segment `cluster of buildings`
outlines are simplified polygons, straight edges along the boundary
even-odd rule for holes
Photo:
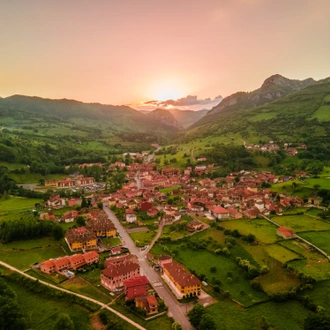
[[[158,313],[158,302],[155,296],[149,293],[149,283],[148,279],[140,274],[140,266],[135,255],[127,254],[122,256],[113,257],[105,260],[105,269],[101,271],[101,285],[110,291],[114,292],[123,290],[125,295],[125,300],[134,300],[136,307],[139,307],[145,310],[147,315]]]
[[[255,151],[260,150],[258,151],[264,152],[275,153],[279,151],[280,150],[280,146],[272,141],[270,141],[267,143],[262,145],[256,144],[246,144],[244,148]],[[298,149],[307,150],[307,145],[305,144],[300,145],[296,147],[292,147],[290,143],[284,143],[283,145],[283,149],[285,150],[287,154],[291,156],[296,156],[294,155],[298,154]]]
[[[48,209],[57,209],[62,208],[68,206],[70,207],[75,206],[81,206],[82,202],[82,199],[80,198],[69,198],[59,197],[61,196],[57,193],[53,193],[46,202],[45,205]]]
[[[49,187],[50,186],[54,186],[57,188],[64,188],[79,187],[86,186],[94,184],[94,178],[92,177],[83,177],[83,175],[78,175],[72,178],[65,178],[61,180],[46,180],[45,182],[45,186]]]
[[[169,223],[180,220],[182,211],[197,213],[202,213],[213,219],[247,218],[251,219],[272,213],[279,214],[289,207],[301,207],[305,202],[299,197],[273,193],[268,189],[263,189],[264,183],[271,184],[280,182],[286,178],[280,178],[269,172],[242,171],[233,173],[225,177],[217,178],[213,180],[207,178],[191,177],[185,170],[182,174],[179,169],[172,168],[164,169],[160,175],[151,164],[131,164],[135,169],[134,174],[130,174],[131,169],[127,172],[128,182],[123,188],[115,193],[96,196],[99,200],[117,208],[125,208],[125,220],[131,223],[137,221],[136,210],[147,211],[147,216],[154,217],[162,210],[164,223]],[[170,205],[166,204],[169,198],[179,196],[178,202],[185,207],[180,209],[174,203]],[[159,188],[176,187],[170,191],[171,196],[159,191]],[[137,184],[136,175],[141,184],[139,188]]]
[[[107,289],[114,292],[124,290],[126,300],[135,300],[136,306],[144,308],[148,314],[152,314],[158,312],[158,305],[155,297],[149,294],[149,282],[147,278],[140,274],[140,266],[136,256],[128,254],[105,259],[105,268],[101,273],[101,285]],[[158,260],[157,267],[163,273],[162,277],[167,283],[172,291],[179,300],[186,297],[200,296],[201,292],[201,283],[199,279],[191,273],[187,272],[183,266],[177,262],[173,262],[170,256],[161,255]]]
[[[66,272],[69,270],[76,270],[81,267],[95,263],[96,265],[99,261],[99,254],[95,251],[90,251],[83,254],[76,254],[71,256],[67,256],[55,259],[50,259],[39,264],[40,270],[45,273],[49,274],[56,273],[63,274],[68,277],[72,277],[73,273],[71,272]]]
[[[116,228],[112,222],[104,212],[103,210],[97,209],[88,210],[88,213],[83,214],[87,221],[86,226],[81,227],[77,228],[72,228],[67,230],[65,235],[65,239],[71,251],[83,251],[93,249],[97,249],[97,245],[98,239],[114,237],[118,234]]]

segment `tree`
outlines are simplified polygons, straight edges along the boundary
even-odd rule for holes
[[[212,316],[208,313],[204,313],[201,318],[199,324],[197,328],[199,330],[216,330],[216,324]]]
[[[206,310],[202,305],[198,304],[197,304],[195,305],[194,305],[193,309],[188,312],[188,315],[187,313],[190,323],[196,328],[198,328],[200,322],[202,317],[206,312]]]
[[[182,325],[181,324],[177,322],[173,322],[172,325],[172,329],[177,330],[182,330]]]
[[[86,225],[86,221],[84,217],[82,216],[78,216],[76,219],[76,223],[78,227],[81,227]]]
[[[313,315],[306,318],[304,322],[304,329],[307,330],[330,330],[330,317],[328,316],[317,314],[318,315]]]
[[[17,302],[17,298],[16,294],[7,284],[4,278],[0,278],[0,330],[17,329],[23,330],[26,329],[25,319],[22,316],[19,306]]]
[[[53,325],[53,330],[74,330],[74,324],[69,315],[64,313],[62,314],[60,314],[55,322],[54,327]]]
[[[272,328],[269,324],[265,318],[265,317],[262,316],[257,325],[257,330],[271,330]]]
[[[58,241],[62,239],[63,237],[64,239],[64,229],[59,225],[57,225],[53,227],[52,231],[52,235],[54,239]]]

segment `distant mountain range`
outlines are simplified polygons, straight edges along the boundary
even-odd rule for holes
[[[17,95],[0,99],[0,125],[18,125],[26,120],[35,121],[60,121],[83,127],[93,127],[107,132],[113,135],[125,133],[144,133],[162,136],[179,136],[191,139],[202,136],[225,134],[229,132],[242,132],[242,135],[269,136],[273,134],[267,134],[264,127],[260,133],[260,126],[267,124],[269,132],[280,122],[288,126],[288,121],[295,122],[299,119],[324,121],[327,117],[328,102],[327,95],[330,95],[330,78],[320,81],[316,81],[311,78],[303,80],[292,80],[277,74],[266,79],[260,88],[250,92],[237,92],[223,99],[219,104],[209,111],[205,110],[196,111],[172,109],[168,110],[159,109],[146,113],[124,106],[105,105],[97,103],[85,103],[68,99],[56,100]],[[14,118],[14,120],[4,122],[4,118]],[[287,121],[283,123],[284,117]]]

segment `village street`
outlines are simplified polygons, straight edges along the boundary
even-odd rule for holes
[[[186,315],[188,307],[186,304],[182,304],[178,302],[167,286],[168,285],[163,284],[162,280],[160,276],[149,264],[146,258],[146,251],[141,251],[137,248],[135,244],[129,235],[119,221],[113,212],[106,206],[104,206],[104,210],[110,219],[116,227],[118,232],[122,238],[125,243],[125,246],[129,249],[131,253],[137,256],[141,269],[141,274],[146,276],[153,287],[161,299],[163,299],[166,305],[169,309],[169,316],[173,317],[175,321],[180,323],[184,330],[192,330],[193,328],[190,323]]]

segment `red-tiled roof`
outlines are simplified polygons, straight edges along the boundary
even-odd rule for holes
[[[228,210],[227,210],[224,208],[220,206],[217,206],[213,208],[212,211],[217,214],[225,214],[229,213]]]
[[[182,287],[198,285],[202,284],[201,283],[198,278],[193,275],[194,274],[187,273],[187,272],[181,264],[175,262],[173,263],[168,263],[163,265],[164,269],[166,269],[176,282]]]
[[[149,282],[146,276],[143,275],[138,277],[126,280],[123,282],[125,287],[132,287],[140,285],[144,285],[149,284]]]
[[[102,274],[107,277],[112,278],[116,277],[117,276],[121,276],[129,273],[138,269],[139,269],[139,265],[138,264],[133,262],[128,261],[120,264],[110,264],[107,269],[102,270]]]

